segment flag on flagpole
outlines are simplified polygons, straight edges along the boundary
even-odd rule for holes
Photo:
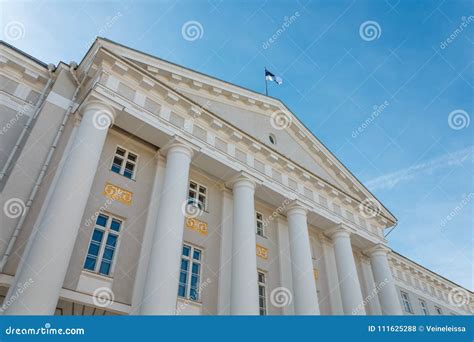
[[[265,79],[269,81],[272,81],[280,85],[284,82],[283,81],[281,77],[275,75],[269,71],[265,68]]]

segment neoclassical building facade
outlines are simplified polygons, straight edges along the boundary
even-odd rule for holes
[[[0,237],[0,311],[6,315],[330,315],[471,314],[473,293],[389,249],[384,233],[396,224],[396,219],[294,115],[282,102],[98,37],[80,63],[47,65],[3,42],[0,46],[0,203],[2,207]]]

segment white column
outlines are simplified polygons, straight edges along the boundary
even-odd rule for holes
[[[365,315],[366,313],[363,304],[363,300],[355,262],[351,245],[350,234],[349,230],[341,224],[330,232],[333,242],[337,269],[341,293],[343,307],[345,315]]]
[[[321,243],[323,254],[323,259],[325,267],[326,273],[326,278],[328,289],[328,295],[330,303],[331,311],[331,315],[344,315],[338,277],[337,271],[337,267],[335,259],[334,251],[332,242],[324,236],[320,236]]]
[[[277,233],[279,266],[280,282],[280,286],[288,289],[290,293],[293,293],[292,276],[291,265],[290,244],[290,240],[287,221],[282,217],[278,216],[275,221],[276,221],[276,225]],[[285,305],[281,308],[283,315],[295,315],[294,306],[294,302],[292,301]]]
[[[233,210],[232,255],[231,315],[259,315],[258,292],[257,267],[256,255],[255,210],[254,202],[255,182],[243,173],[233,181]]]
[[[158,213],[157,209],[161,200],[163,200],[161,196],[162,192],[165,171],[166,161],[164,157],[159,153],[162,151],[158,151],[155,156],[156,160],[155,176],[154,179],[147,212],[146,223],[141,246],[140,257],[137,268],[132,297],[132,315],[139,313],[141,304],[143,299],[143,294],[149,262],[153,244],[153,238],[158,218]]]
[[[394,281],[388,261],[388,254],[390,249],[382,245],[377,245],[367,253],[370,255],[372,269],[381,307],[382,315],[402,315],[402,311]]]
[[[291,261],[292,267],[292,277],[294,304],[295,315],[319,315],[320,313],[315,281],[314,277],[311,250],[307,222],[307,211],[299,203],[293,202],[287,211],[287,215],[289,231]]]
[[[233,203],[232,192],[224,186],[222,186],[221,191],[222,210],[221,215],[220,231],[221,237],[219,274],[218,295],[218,315],[229,315],[230,312],[232,265],[232,227],[233,217],[232,213],[233,209]]]
[[[367,315],[381,315],[381,310],[380,305],[378,297],[379,288],[375,284],[371,267],[370,261],[363,256],[360,256],[360,264],[361,284],[365,291],[363,291],[365,296],[366,309]]]
[[[39,315],[53,315],[55,310],[77,236],[83,214],[89,195],[105,141],[108,129],[114,118],[114,110],[110,107],[101,102],[89,102],[83,109],[83,117],[77,131],[72,148],[66,160],[40,224],[37,233],[33,235],[34,241],[29,244],[29,248],[24,252],[22,266],[17,272],[10,288],[15,289],[20,287],[27,282],[32,282],[32,286],[27,289],[21,296],[11,301],[11,305],[5,310],[5,314],[12,315],[32,314]]]
[[[153,238],[153,245],[151,251],[141,309],[141,315],[174,315],[176,311],[180,268],[184,229],[185,212],[184,208],[186,204],[190,163],[193,152],[191,148],[182,142],[176,140],[165,149],[167,160],[161,196],[166,200],[160,201],[157,216],[157,222]]]

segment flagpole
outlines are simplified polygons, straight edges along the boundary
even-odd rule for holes
[[[268,96],[268,87],[267,83],[266,70],[267,70],[265,66],[265,74],[264,72],[265,77],[264,75],[265,81],[265,95]]]

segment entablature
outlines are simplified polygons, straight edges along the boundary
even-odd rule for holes
[[[267,178],[269,182],[279,185],[292,198],[300,197],[307,201],[310,206],[330,213],[338,221],[345,221],[349,224],[356,226],[379,239],[383,239],[383,228],[387,227],[389,221],[379,212],[372,217],[365,219],[357,215],[362,202],[315,175],[236,127],[223,120],[203,106],[198,105],[131,63],[123,60],[117,61],[117,56],[102,48],[97,53],[89,68],[95,72],[86,71],[96,79],[87,81],[96,88],[101,88],[102,92],[111,94],[114,98],[120,97],[127,102],[128,107],[143,114],[147,113],[166,121],[168,126],[190,135],[190,138],[199,140],[215,153],[225,153],[226,157],[232,158],[234,162],[251,169],[254,173]]]

